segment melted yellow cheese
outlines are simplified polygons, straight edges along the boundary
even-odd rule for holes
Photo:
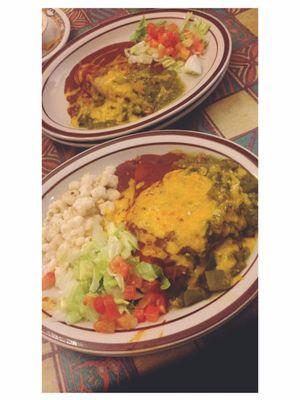
[[[134,93],[132,85],[128,83],[124,75],[120,71],[116,70],[109,70],[106,74],[95,78],[93,84],[97,89],[100,92],[108,99],[115,100],[121,97],[127,97],[135,100],[138,96]]]
[[[162,181],[154,184],[139,194],[126,216],[127,222],[134,224],[140,230],[146,231],[149,235],[148,240],[154,243],[157,238],[162,239],[168,239],[167,250],[169,254],[174,255],[178,253],[183,247],[190,247],[200,253],[205,250],[206,240],[205,236],[208,224],[216,208],[216,202],[206,195],[213,184],[210,179],[195,172],[188,172],[184,170],[176,170],[165,175]],[[138,233],[138,239],[141,240],[141,238]]]
[[[217,265],[217,269],[221,269],[226,271],[230,271],[230,270],[236,263],[236,259],[233,254],[234,252],[238,252],[239,250],[239,246],[231,239],[227,239],[216,249],[214,253],[216,260]]]
[[[243,239],[242,246],[248,248],[251,254],[254,250],[255,246],[257,242],[257,237],[248,237]]]
[[[117,224],[125,223],[126,221],[126,215],[127,211],[132,204],[135,194],[135,180],[131,179],[128,187],[124,192],[123,190],[122,196],[120,199],[115,202],[115,209],[113,213],[109,216],[111,220],[115,222]]]

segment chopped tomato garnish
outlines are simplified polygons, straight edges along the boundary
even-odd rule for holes
[[[90,307],[94,307],[94,304],[95,296],[92,296],[88,294],[86,294],[83,299],[83,304]]]
[[[171,24],[167,24],[165,28],[168,31],[174,32],[178,32],[179,28],[178,27],[175,23],[169,23]]]
[[[111,333],[115,332],[116,326],[116,325],[115,321],[108,320],[104,319],[100,319],[94,323],[94,327],[95,331],[103,333]]]
[[[105,308],[105,315],[108,320],[114,320],[120,317],[120,312],[119,314],[118,308],[114,300],[113,296],[109,295],[104,295],[106,296],[102,296],[103,301]]]
[[[132,268],[132,266],[124,261],[121,256],[117,256],[111,261],[110,266],[112,272],[117,273],[124,277],[125,278],[128,274],[129,272]]]
[[[131,329],[135,328],[138,322],[137,318],[134,316],[133,315],[124,313],[121,317],[119,317],[116,321],[117,326],[122,329]]]
[[[159,46],[158,49],[158,54],[159,58],[163,58],[166,54],[166,48],[163,46]]]
[[[133,315],[138,319],[136,320],[140,323],[145,321],[146,319],[144,313],[144,309],[140,308],[135,308],[134,313],[133,311]]]
[[[204,45],[202,41],[197,38],[195,38],[193,42],[192,49],[195,52],[199,54],[201,54],[204,48]]]
[[[142,291],[146,293],[149,292],[159,291],[160,289],[160,284],[158,280],[155,280],[151,282],[144,280],[141,287]]]
[[[173,47],[174,46],[180,41],[180,39],[179,34],[171,31],[167,33],[168,39]]]
[[[137,306],[139,308],[145,308],[147,305],[152,304],[156,304],[156,300],[161,296],[160,293],[154,292],[149,292],[144,295],[144,296],[139,302]]]
[[[148,292],[150,293],[146,293],[144,297],[140,300],[136,307],[136,309],[144,309],[148,307],[148,305],[152,305],[156,306],[159,311],[160,314],[165,314],[167,311],[167,300],[165,294],[161,292]]]
[[[175,57],[177,53],[175,49],[172,47],[167,47],[165,52],[166,54],[167,55],[173,57]]]
[[[123,295],[123,298],[126,300],[135,300],[137,295],[136,291],[136,287],[132,285],[126,285],[125,288]]]
[[[93,304],[94,308],[97,312],[101,314],[105,314],[106,313],[106,309],[104,304],[103,297],[101,296],[96,296],[98,297],[94,297]]]
[[[163,26],[161,26],[157,28],[157,33],[159,34],[163,34],[165,31],[165,27]]]
[[[182,45],[180,52],[179,51],[179,56],[185,60],[189,57],[191,53],[189,49],[188,49],[183,46]]]
[[[134,274],[129,273],[125,281],[126,283],[126,284],[135,286],[137,288],[142,288],[143,283],[143,279],[140,277]]]
[[[160,314],[165,314],[167,311],[167,300],[165,295],[163,294],[161,294],[156,300],[156,304],[159,309]]]
[[[45,290],[50,288],[54,286],[55,284],[55,273],[53,272],[47,272],[42,278],[42,290]]]
[[[155,39],[150,39],[150,47],[155,48],[157,48],[159,44],[159,42]]]
[[[153,23],[149,23],[147,26],[147,32],[150,37],[154,39],[158,38],[157,37],[157,30],[158,30],[156,25]]]
[[[158,307],[150,304],[150,305],[147,306],[144,312],[145,317],[148,322],[156,322],[158,319],[160,314],[159,309]]]

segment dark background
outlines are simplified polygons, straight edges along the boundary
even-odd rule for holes
[[[243,313],[243,318],[240,316],[235,317],[220,329],[208,335],[199,341],[198,350],[195,354],[186,357],[180,360],[143,377],[134,380],[118,389],[118,392],[254,392],[258,392],[258,319],[253,315],[257,309],[257,298]]]

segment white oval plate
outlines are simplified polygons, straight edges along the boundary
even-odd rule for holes
[[[186,74],[180,74],[186,86],[185,92],[177,100],[160,110],[135,122],[104,129],[89,130],[85,129],[78,129],[71,126],[70,118],[67,112],[67,103],[64,93],[65,80],[74,66],[85,57],[101,49],[105,58],[111,51],[113,46],[115,51],[121,43],[128,42],[143,14],[149,20],[159,20],[164,19],[170,22],[181,23],[188,10],[182,9],[167,9],[148,11],[132,15],[127,15],[106,23],[89,31],[57,53],[55,57],[45,65],[43,70],[42,123],[44,133],[63,140],[79,142],[92,142],[115,137],[145,129],[157,124],[167,118],[176,114],[200,98],[211,88],[224,72],[228,65],[232,47],[230,34],[225,27],[217,18],[201,11],[192,11],[195,15],[208,21],[211,25],[208,35],[209,44],[205,55],[202,61],[203,67],[203,73],[200,77],[190,76]]]
[[[228,66],[227,66],[222,74],[216,82],[201,98],[197,100],[188,107],[183,109],[178,113],[168,118],[163,120],[156,125],[152,127],[152,130],[159,130],[164,129],[177,121],[193,110],[198,106],[213,92],[222,80],[227,70]],[[93,146],[99,143],[99,141],[92,142],[92,141],[87,142],[81,141],[83,142],[76,142],[59,139],[53,136],[49,133],[43,133],[54,141],[58,142],[58,143],[74,147],[83,148],[88,148]]]
[[[49,8],[47,9],[43,9],[44,15],[48,16],[47,17],[45,30],[43,33],[43,38],[42,61],[43,63],[47,61],[52,57],[59,51],[60,51],[67,41],[70,33],[70,22],[67,16],[61,9],[57,8],[55,9]]]
[[[86,353],[115,356],[141,354],[152,352],[177,345],[205,334],[219,326],[238,312],[255,297],[257,290],[257,250],[255,250],[242,274],[243,278],[230,289],[209,299],[179,310],[172,310],[165,315],[155,324],[145,323],[130,331],[118,332],[111,334],[103,334],[93,331],[90,323],[85,323],[69,326],[64,323],[55,321],[50,317],[43,319],[42,333],[45,338],[62,346]],[[198,132],[169,130],[171,131],[152,131],[118,139],[98,145],[78,155],[67,161],[53,171],[43,181],[43,218],[50,203],[55,199],[59,198],[66,189],[69,182],[80,177],[87,172],[98,174],[107,165],[118,165],[125,161],[146,153],[161,154],[178,149],[188,152],[200,151],[222,157],[228,157],[239,163],[252,174],[257,176],[257,160],[256,156],[234,143],[221,138]]]

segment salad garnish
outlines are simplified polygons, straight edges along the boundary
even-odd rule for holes
[[[164,21],[149,22],[143,17],[130,39],[136,43],[130,48],[124,51],[130,63],[149,64],[156,62],[161,64],[164,68],[193,75],[201,75],[202,69],[200,58],[204,53],[208,45],[207,34],[211,25],[202,19],[195,17],[192,12],[188,12],[180,27],[176,23]]]

